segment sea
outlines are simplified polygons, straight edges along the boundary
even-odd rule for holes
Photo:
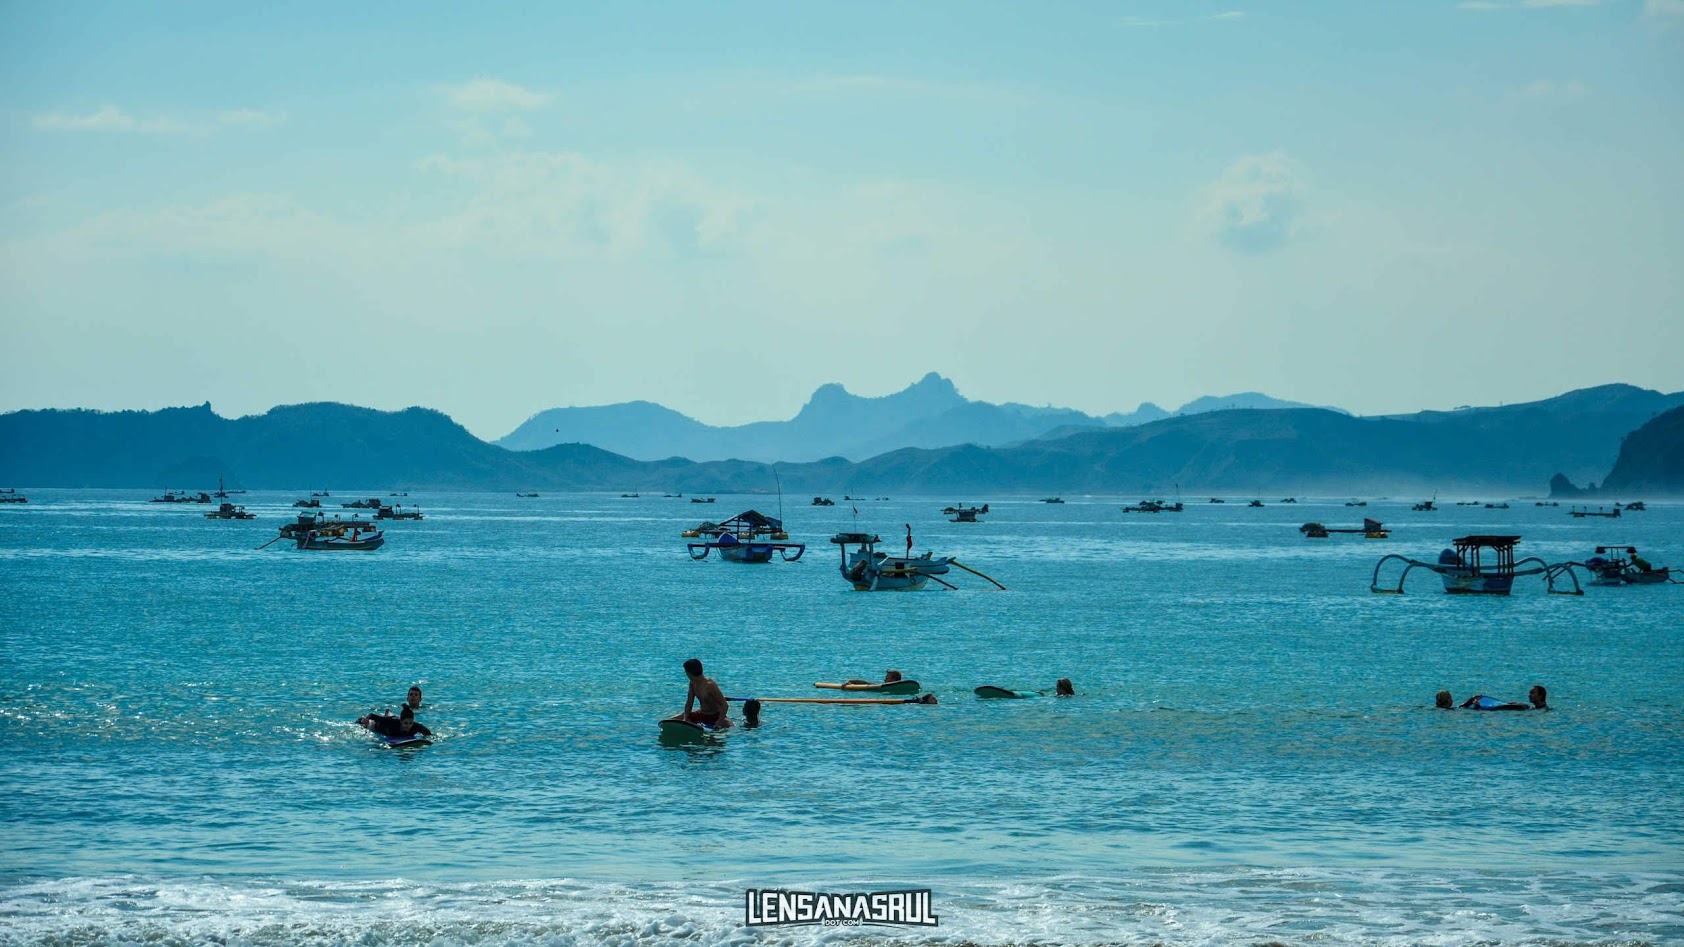
[[[426,517],[388,525],[386,546],[372,553],[302,552],[272,539],[300,493],[236,495],[256,521],[206,520],[206,506],[150,504],[146,492],[24,489],[30,503],[0,507],[0,944],[7,945],[970,945],[1655,945],[1684,943],[1684,586],[1586,587],[1582,596],[1548,594],[1541,576],[1520,577],[1511,597],[1447,596],[1431,572],[1411,572],[1401,596],[1370,592],[1376,562],[1389,553],[1429,560],[1463,534],[1519,534],[1519,555],[1582,561],[1600,544],[1636,545],[1654,565],[1684,566],[1684,506],[1658,503],[1615,519],[1569,517],[1569,504],[1411,508],[1421,497],[1211,503],[1189,496],[1183,513],[1123,513],[1137,497],[893,497],[817,506],[777,495],[690,497],[335,491],[326,506],[377,493]],[[691,656],[733,697],[824,697],[812,684],[900,671],[938,697],[936,706],[765,705],[760,726],[694,744],[664,745],[656,721],[682,708]],[[839,893],[929,889],[935,926],[747,926],[744,899],[757,888]],[[920,593],[857,593],[839,576],[835,532],[872,531],[900,551],[909,526],[917,550],[952,556],[1007,588],[958,569]],[[751,508],[782,519],[804,556],[757,566],[690,558],[681,530]],[[423,687],[430,747],[393,750],[352,723],[361,714],[397,706],[412,683]],[[1522,700],[1534,683],[1549,689],[1548,712],[1434,710],[1436,691]],[[1299,525],[1353,526],[1382,519],[1391,536],[1305,539]],[[980,701],[976,686],[1049,691],[1067,676],[1078,696]],[[982,523],[949,523],[943,506],[985,503]]]

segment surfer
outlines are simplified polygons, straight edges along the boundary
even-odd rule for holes
[[[406,704],[397,717],[386,714],[370,714],[358,719],[357,724],[383,737],[401,737],[420,736],[431,737],[432,733],[428,728],[416,721],[413,709]]]
[[[899,670],[889,669],[886,672],[882,683],[900,683],[903,679],[903,674]],[[844,683],[852,685],[868,685],[873,683],[862,679],[849,679]]]
[[[1476,695],[1460,705],[1461,709],[1471,709],[1491,711],[1547,710],[1547,692],[1542,685],[1534,685],[1528,692],[1528,702],[1503,702],[1485,695]]]
[[[1435,696],[1435,709],[1454,709],[1455,707],[1453,696],[1449,690],[1441,690]]]
[[[1072,681],[1068,678],[1059,678],[1055,684],[1055,695],[1061,697],[1076,697]]]
[[[413,710],[417,710],[421,708],[422,704],[422,689],[418,686],[412,686],[407,693],[405,706]]]
[[[728,715],[728,704],[722,691],[715,681],[705,676],[703,666],[699,659],[692,658],[685,661],[683,666],[690,683],[684,708],[678,718],[718,729],[730,727],[732,723]],[[691,709],[693,704],[698,705],[695,711]]]

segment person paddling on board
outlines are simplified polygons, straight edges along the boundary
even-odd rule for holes
[[[384,714],[371,714],[359,719],[357,724],[383,737],[404,737],[419,736],[432,737],[432,731],[416,721],[413,710],[406,703],[397,717]]]
[[[1059,678],[1055,684],[1055,695],[1061,697],[1073,697],[1075,694],[1072,681],[1068,678]]]
[[[903,679],[903,674],[899,670],[889,669],[886,672],[882,683],[888,684],[901,682]],[[844,683],[856,685],[868,685],[874,682],[872,682],[861,679],[849,679]]]
[[[1514,702],[1502,702],[1485,695],[1476,695],[1460,705],[1464,709],[1492,711],[1547,710],[1547,691],[1540,685],[1535,685],[1529,690],[1528,703]]]
[[[685,661],[683,666],[689,681],[689,688],[684,709],[677,718],[721,730],[733,725],[728,715],[728,703],[717,683],[704,675],[703,666],[699,659],[692,658]],[[695,711],[691,709],[693,704],[699,705]]]

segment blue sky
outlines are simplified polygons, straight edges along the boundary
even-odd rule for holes
[[[1046,4],[305,4],[288,10],[232,4],[4,4],[0,28],[0,407],[146,408],[210,401],[226,415],[308,400],[437,407],[492,438],[544,407],[649,399],[717,424],[788,417],[825,381],[876,396],[939,370],[971,397],[1111,411],[1249,389],[1368,413],[1526,400],[1611,381],[1684,389],[1684,0],[1342,3],[1119,2]]]

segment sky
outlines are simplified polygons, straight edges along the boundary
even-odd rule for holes
[[[182,1],[165,4],[0,2],[0,408],[143,409],[206,403],[230,417],[309,400],[438,408],[489,439],[547,407],[653,400],[714,425],[789,418],[825,382],[876,397],[938,371],[972,399],[1078,408],[1096,414],[1249,390],[1368,414],[1527,401],[1609,381],[1684,390],[1684,0],[1218,0],[1015,3],[308,3],[283,6]]]

